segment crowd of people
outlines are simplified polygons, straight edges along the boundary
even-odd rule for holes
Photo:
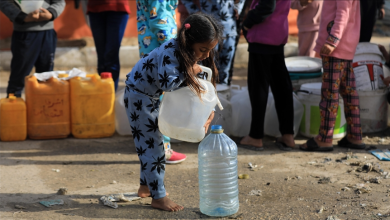
[[[165,163],[178,163],[185,160],[185,155],[174,151],[170,148],[169,137],[165,137],[159,132],[157,124],[160,99],[164,92],[168,92],[187,85],[200,96],[202,90],[196,78],[204,78],[200,64],[212,69],[212,84],[229,84],[232,80],[234,57],[238,41],[242,33],[248,43],[249,60],[248,65],[248,88],[252,109],[252,119],[249,135],[240,139],[237,146],[259,151],[263,149],[264,127],[264,120],[269,88],[273,94],[279,122],[279,129],[282,135],[274,143],[282,150],[290,150],[295,147],[294,136],[294,112],[291,80],[284,59],[284,47],[288,39],[288,15],[291,8],[299,10],[298,22],[299,36],[299,56],[322,57],[323,71],[320,108],[321,124],[318,136],[310,139],[299,148],[305,151],[333,151],[333,134],[340,93],[344,101],[345,116],[347,120],[347,136],[338,142],[338,146],[359,149],[365,149],[360,122],[359,101],[352,65],[352,61],[358,42],[370,42],[376,18],[384,18],[383,0],[356,0],[334,1],[304,0],[183,0],[137,0],[137,28],[140,59],[126,78],[126,88],[124,96],[128,104],[126,108],[140,162],[140,187],[137,195],[144,197],[152,196],[152,207],[169,211],[178,211],[184,208],[168,199],[164,183]],[[53,26],[53,20],[59,17],[65,6],[65,0],[45,0],[42,8],[27,14],[12,0],[0,1],[0,9],[14,24],[11,49],[12,53],[11,72],[6,95],[13,93],[20,98],[24,85],[24,77],[28,75],[35,65],[36,72],[52,71],[57,38]],[[125,0],[88,0],[87,11],[96,48],[98,61],[97,69],[98,73],[111,72],[117,90],[120,70],[119,53],[121,43],[130,13],[129,1]],[[177,29],[175,9],[179,8],[183,25]],[[206,129],[215,115],[212,111],[205,125]],[[380,48],[389,63],[389,56],[384,47]],[[390,84],[390,79],[384,79],[385,84]]]

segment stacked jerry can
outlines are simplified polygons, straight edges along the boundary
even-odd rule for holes
[[[9,94],[9,98],[4,98],[0,100],[0,141],[22,141],[26,139],[27,135],[27,128],[26,109],[26,105],[23,99],[15,97],[14,94]]]
[[[35,76],[32,75],[25,78],[25,88],[27,112],[27,132],[30,139],[43,139],[66,138],[70,133],[70,115],[69,86],[69,82],[55,78],[51,78],[44,82],[39,82]]]
[[[101,73],[101,76],[96,74],[86,75],[89,77],[85,78],[77,77],[70,79],[70,89],[71,111],[71,127],[73,136],[77,138],[99,138],[112,136],[115,132],[115,113],[114,109],[115,95],[114,83],[112,79],[111,73]]]
[[[59,73],[58,78],[53,77],[43,82],[38,80],[34,75],[25,77],[25,84],[26,102],[10,93],[8,98],[0,99],[0,141],[20,141],[25,140],[27,135],[31,139],[43,139],[66,138],[72,133],[75,138],[100,138],[112,136],[115,132],[115,113],[114,109],[115,95],[114,83],[112,79],[111,73],[102,73],[100,77],[98,74],[90,74],[85,77],[76,77],[67,81],[59,79],[68,75]]]

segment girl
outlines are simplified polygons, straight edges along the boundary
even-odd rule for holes
[[[254,0],[243,24],[244,28],[244,34],[249,43],[248,88],[252,109],[252,120],[249,135],[240,140],[239,146],[255,150],[263,150],[263,144],[262,140],[264,136],[264,121],[268,96],[269,87],[271,87],[275,100],[275,104],[279,122],[279,127],[282,137],[277,139],[276,143],[281,150],[291,150],[295,145],[293,136],[294,132],[293,128],[294,112],[293,106],[292,85],[284,60],[284,46],[287,42],[288,34],[288,22],[287,18],[290,8],[290,1],[282,0]]]
[[[208,14],[212,14],[220,19],[221,23],[224,27],[224,39],[221,46],[219,56],[218,63],[219,79],[218,83],[223,84],[228,84],[230,66],[236,49],[235,45],[235,41],[237,34],[237,26],[236,21],[242,9],[244,4],[244,0],[222,0],[198,0],[200,1],[192,0],[186,0],[182,2],[186,7],[189,13],[192,14],[200,11],[204,12]],[[198,1],[200,8],[196,5]]]
[[[322,56],[323,68],[322,86],[321,91],[320,111],[321,123],[318,136],[310,139],[304,145],[300,146],[300,150],[311,151],[333,151],[332,139],[339,102],[339,92],[342,96],[344,101],[344,107],[345,117],[347,121],[347,136],[338,142],[338,146],[359,149],[364,149],[366,145],[362,143],[362,133],[360,121],[359,97],[356,91],[355,78],[352,66],[352,62],[359,39],[360,25],[360,2],[357,0],[345,0],[341,1],[324,1],[320,28],[315,51]]]
[[[298,9],[299,13],[297,21],[299,30],[298,37],[299,43],[298,41],[299,56],[306,56],[315,57],[315,53],[314,48],[316,44],[316,41],[318,37],[318,33],[320,21],[323,2],[322,0],[292,0],[291,7],[293,9]]]
[[[171,39],[142,58],[127,76],[124,101],[132,131],[137,152],[141,163],[140,176],[140,187],[137,194],[141,197],[152,196],[152,207],[169,211],[178,211],[184,208],[167,198],[164,184],[165,164],[166,160],[162,144],[163,138],[158,128],[159,100],[160,95],[165,91],[171,91],[181,86],[189,86],[200,98],[201,88],[195,75],[203,71],[197,63],[200,62],[213,70],[212,81],[214,85],[218,74],[216,68],[214,61],[215,55],[214,48],[221,40],[223,28],[211,16],[203,14],[195,14],[188,17],[185,21],[183,27],[179,30],[177,39]],[[213,111],[205,125],[207,131],[208,126],[213,118],[214,114]]]

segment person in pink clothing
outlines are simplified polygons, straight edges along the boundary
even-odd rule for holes
[[[321,122],[318,136],[310,139],[304,144],[300,146],[300,149],[306,151],[333,151],[333,134],[338,108],[340,93],[344,101],[344,111],[347,124],[347,136],[342,139],[338,142],[338,146],[343,147],[357,149],[364,149],[365,145],[362,141],[362,132],[360,120],[360,115],[359,96],[356,90],[355,78],[352,66],[352,62],[360,36],[360,4],[359,0],[344,0],[340,1],[324,1],[321,18],[319,34],[314,50],[322,56],[323,69],[323,73],[321,93],[321,100],[319,105],[320,111]]]
[[[318,30],[319,30],[321,14],[323,2],[322,0],[292,0],[291,4],[291,8],[299,11],[297,22],[299,32],[298,35],[298,42],[299,56],[306,56],[315,57],[315,53],[314,49],[318,35]]]

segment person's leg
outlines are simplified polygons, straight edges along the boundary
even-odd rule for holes
[[[139,193],[145,193],[145,184],[149,189],[150,195],[152,198],[152,207],[169,211],[178,211],[183,209],[183,207],[176,204],[166,197],[165,184],[164,186],[165,166],[166,161],[162,135],[157,128],[158,120],[158,108],[152,112],[148,109],[144,108],[138,111],[135,104],[141,102],[145,106],[152,104],[152,105],[156,104],[152,100],[145,96],[134,92],[125,90],[124,101],[127,105],[125,106],[131,128],[136,149],[141,165],[140,186]],[[156,129],[150,129],[150,127],[156,127]]]
[[[315,53],[314,48],[316,44],[316,41],[318,37],[318,31],[310,31],[308,32],[299,32],[298,36],[298,40],[299,56],[306,56],[315,57]]]
[[[40,52],[40,47],[42,43],[42,34],[39,32],[22,32],[14,31],[12,35],[11,46],[12,57],[11,64],[11,73],[9,79],[7,90],[7,98],[9,93],[13,93],[17,97],[21,97],[22,91],[24,87],[24,80],[27,75],[29,75],[37,59]]]
[[[233,56],[235,52],[235,37],[229,37],[225,39],[224,38],[221,52],[219,54],[218,64],[219,82],[217,83],[224,84],[228,84],[229,72]]]
[[[53,71],[54,65],[55,52],[56,48],[57,40],[57,36],[55,30],[45,30],[47,31],[42,31],[42,35],[43,35],[41,46],[41,50],[38,57],[36,62],[35,63],[36,72],[38,73],[50,71]]]
[[[359,96],[356,90],[356,85],[355,78],[352,66],[352,61],[348,60],[343,60],[344,65],[344,70],[341,77],[340,90],[340,94],[342,95],[344,102],[344,109],[345,117],[347,121],[347,137],[350,142],[354,144],[362,144],[362,132],[360,120],[360,115]]]
[[[289,147],[295,147],[294,138],[294,110],[293,97],[292,92],[293,92],[291,80],[285,62],[284,58],[284,54],[276,54],[270,63],[271,69],[269,76],[269,81],[272,92],[274,97],[276,110],[279,122],[279,129],[282,135],[282,137],[279,141],[286,144]]]
[[[372,36],[373,30],[376,20],[377,8],[375,2],[377,1],[367,0],[362,0],[360,1],[361,7],[361,22],[360,37],[359,42],[370,42]]]
[[[269,84],[268,74],[270,70],[270,63],[272,59],[272,55],[261,55],[253,53],[249,53],[248,74],[248,90],[251,104],[252,108],[252,118],[249,135],[242,139],[241,144],[245,145],[249,145],[262,148],[263,144],[262,140],[264,136],[264,121],[267,103],[268,98]]]
[[[126,27],[129,16],[126,12],[107,12],[106,27],[106,34],[105,32],[106,37],[104,59],[104,63],[105,71],[111,72],[115,85],[115,91],[118,86],[119,77],[120,73],[120,67],[119,54],[121,43]]]
[[[341,77],[344,71],[345,66],[343,65],[345,64],[342,60],[332,57],[323,57],[323,67],[324,71],[323,75],[321,92],[320,111],[321,122],[319,131],[319,135],[315,139],[319,146],[333,146],[332,142],[333,138],[333,133],[338,110],[339,102],[339,92]]]
[[[105,59],[105,55],[104,57],[105,51],[106,37],[106,22],[107,16],[106,12],[102,12],[98,13],[89,13],[89,17],[91,29],[93,36],[96,50],[97,54],[97,62],[98,60],[97,70],[99,74],[105,71],[105,65],[104,67]]]

